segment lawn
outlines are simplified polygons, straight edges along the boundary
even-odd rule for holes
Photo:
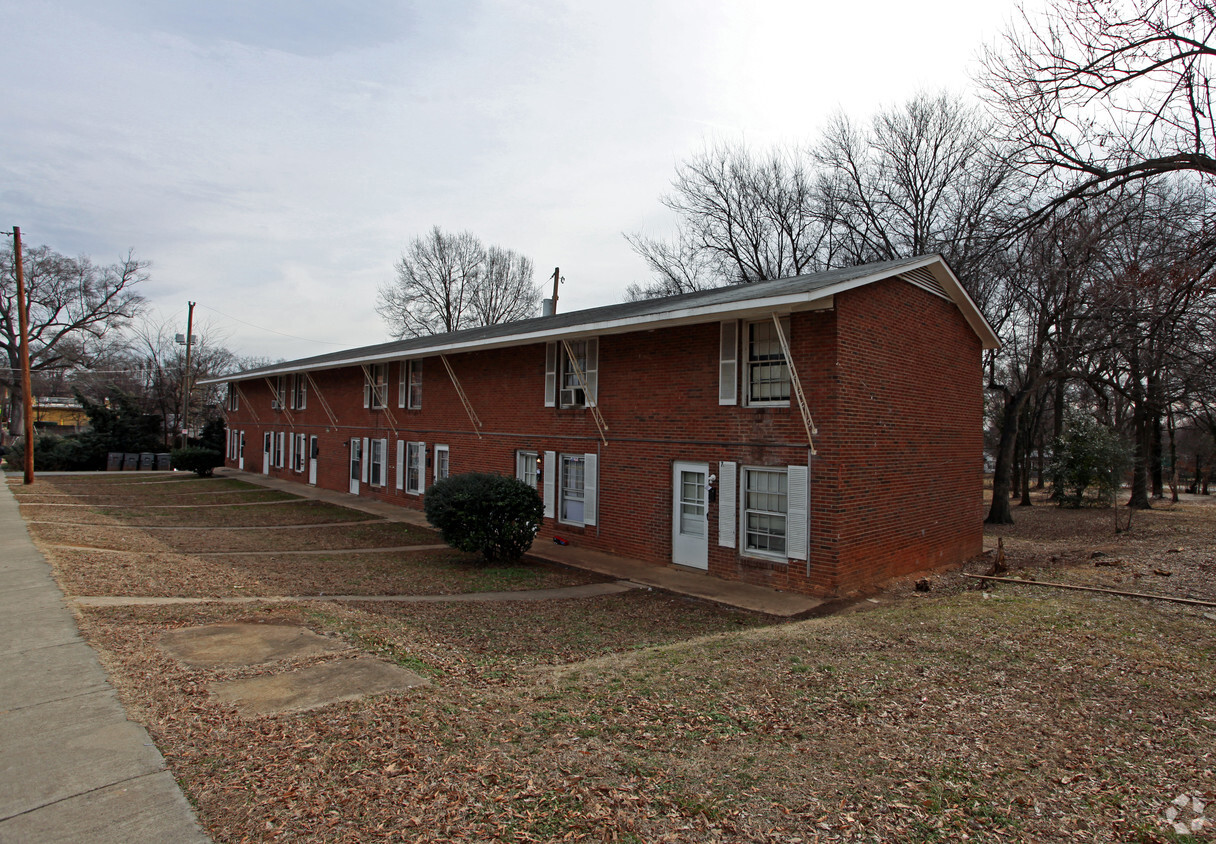
[[[1202,841],[1171,832],[1165,813],[1180,794],[1216,802],[1216,609],[974,581],[940,572],[925,594],[902,582],[832,617],[785,623],[641,590],[603,597],[522,604],[373,604],[307,601],[292,604],[85,609],[79,613],[83,632],[98,649],[132,716],[147,726],[216,841],[971,841]],[[300,624],[416,670],[432,681],[428,687],[292,714],[246,717],[210,698],[205,684],[271,669],[189,669],[156,647],[164,629],[229,620]],[[1015,510],[1018,526],[999,528],[1014,575],[1174,594],[1210,595],[1216,540],[1216,506],[1198,500],[1136,516],[1131,533],[1115,536],[1108,511]],[[269,578],[285,594],[300,594],[318,575],[301,565],[296,592],[288,559],[238,558],[248,577]],[[86,582],[113,595],[134,587],[114,566],[94,566]],[[87,562],[50,548],[61,583],[71,592]],[[160,583],[200,558],[162,553],[155,558]],[[201,575],[210,590],[238,570]],[[97,528],[79,527],[71,544],[81,545]],[[436,555],[435,562],[468,568],[468,562]]]

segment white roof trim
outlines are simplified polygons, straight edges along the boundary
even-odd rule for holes
[[[981,340],[984,349],[998,348],[1000,343],[988,323],[943,259],[937,255],[930,255],[894,269],[888,268],[814,290],[752,299],[679,308],[674,310],[602,320],[550,329],[534,330],[523,333],[459,342],[442,342],[443,335],[436,335],[436,344],[403,351],[399,350],[351,356],[347,358],[303,365],[290,362],[268,368],[255,370],[255,375],[245,376],[241,373],[198,381],[202,385],[300,372],[329,370],[389,361],[508,347],[575,337],[617,334],[683,324],[717,321],[724,317],[746,318],[750,316],[775,312],[831,308],[836,295],[889,278],[897,278],[900,273],[924,267],[931,272]]]

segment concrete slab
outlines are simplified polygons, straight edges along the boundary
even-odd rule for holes
[[[10,488],[0,489],[0,842],[186,842],[200,844],[208,840],[146,730],[127,719],[94,653],[82,639],[45,560],[29,538]]]
[[[6,818],[117,783],[164,770],[166,764],[143,728],[128,721],[111,689],[105,690],[0,713],[0,747],[5,748],[0,758],[0,818]]]
[[[240,680],[222,681],[210,684],[208,689],[219,700],[235,704],[244,714],[271,714],[288,711],[302,711],[341,701],[358,699],[368,695],[408,689],[427,684],[427,680],[415,673],[379,659],[368,657],[358,657],[354,659],[341,659],[319,664],[297,671]]]
[[[109,689],[108,678],[97,662],[90,647],[82,639],[48,647],[0,653],[0,676],[5,680],[0,686],[0,711],[10,711]]]
[[[297,625],[225,623],[166,631],[160,638],[159,645],[166,652],[188,665],[199,667],[230,667],[262,664],[286,659],[320,655],[349,650],[349,646],[342,642],[318,634]]]
[[[190,816],[191,810],[172,775],[165,770],[104,787],[8,818],[0,821],[0,842],[37,842],[45,844],[165,844],[165,830],[173,829],[173,844],[205,844],[210,840],[195,824],[185,825],[177,823],[180,818]]]

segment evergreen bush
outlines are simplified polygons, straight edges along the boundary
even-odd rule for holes
[[[482,473],[470,473],[455,476],[439,481],[427,489],[425,495],[425,512],[429,522],[439,530],[444,541],[453,547],[466,552],[479,552],[488,563],[517,561],[530,547],[539,529],[545,506],[534,488],[512,477]]]
[[[182,448],[171,451],[171,465],[173,469],[195,472],[199,477],[208,477],[212,475],[214,469],[224,464],[224,458],[222,452],[206,448],[196,447]]]

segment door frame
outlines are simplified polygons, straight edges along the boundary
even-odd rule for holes
[[[708,521],[709,499],[709,463],[690,461],[672,461],[672,564],[708,571],[709,526]],[[703,509],[703,523],[700,537],[682,533],[683,477],[684,472],[700,473],[702,477],[701,498],[700,504]]]
[[[318,437],[315,435],[310,435],[308,441],[308,458],[309,462],[308,469],[308,483],[311,485],[317,485],[318,456]]]
[[[237,440],[237,462],[239,470],[244,470],[245,466],[245,460],[244,456],[245,446],[245,430],[239,430]]]
[[[363,442],[361,438],[351,436],[349,440],[349,493],[355,495],[359,495],[364,457],[362,448]]]
[[[263,449],[263,457],[262,474],[267,475],[270,473],[271,463],[271,457],[273,449],[273,440],[274,434],[268,431],[264,433],[263,440],[264,444]]]

